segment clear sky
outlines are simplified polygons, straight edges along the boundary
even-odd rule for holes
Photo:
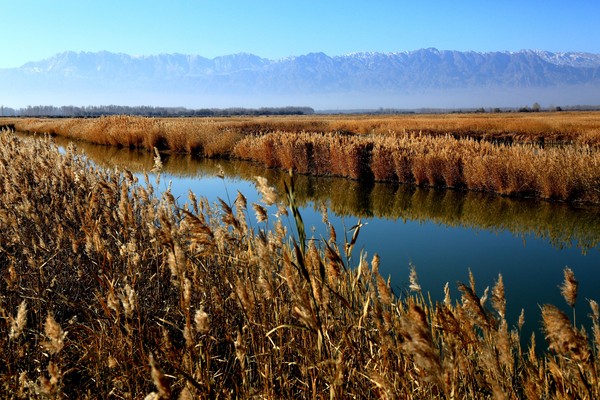
[[[242,52],[246,52],[272,59],[321,51],[331,56],[364,51],[390,52],[435,47],[441,50],[512,51],[535,49],[554,51],[579,51],[600,53],[600,0],[563,0],[433,1],[321,0],[317,1],[275,0],[236,1],[232,0],[144,0],[0,0],[2,35],[0,43],[0,68],[17,67],[29,61],[37,61],[67,50],[120,52],[136,55],[167,53],[197,54],[208,58]]]

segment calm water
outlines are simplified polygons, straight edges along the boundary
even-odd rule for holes
[[[390,276],[395,292],[399,294],[406,290],[410,263],[416,266],[421,286],[435,300],[442,300],[445,282],[450,283],[454,300],[458,298],[456,281],[468,282],[468,269],[474,273],[479,295],[502,274],[506,289],[509,324],[514,325],[522,308],[525,308],[525,332],[539,331],[540,312],[539,304],[552,303],[571,313],[559,293],[563,277],[562,271],[565,266],[571,267],[580,283],[577,310],[578,322],[585,322],[590,311],[586,299],[600,299],[600,208],[590,207],[575,208],[566,205],[528,200],[514,200],[474,193],[412,188],[400,185],[378,184],[364,184],[344,179],[298,176],[296,185],[305,225],[312,228],[314,238],[328,237],[319,210],[322,203],[329,209],[329,217],[338,231],[338,240],[342,240],[344,230],[356,224],[359,219],[365,224],[356,246],[355,255],[362,249],[371,257],[376,253],[381,257],[380,273],[385,277]],[[287,175],[248,163],[193,159],[189,156],[172,156],[163,157],[164,170],[161,180],[161,190],[170,182],[174,196],[182,203],[186,202],[189,190],[214,202],[220,197],[226,201],[234,201],[238,190],[244,194],[250,203],[259,201],[253,178],[258,175],[266,177],[283,194],[283,179],[290,179]],[[153,163],[152,155],[146,152],[112,148],[79,143],[77,147],[99,166],[127,168],[135,173],[151,170]],[[217,177],[220,166],[225,173],[225,180]]]

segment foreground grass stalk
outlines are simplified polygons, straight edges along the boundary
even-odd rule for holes
[[[599,398],[598,377],[598,304],[591,301],[593,329],[590,337],[555,306],[543,305],[541,317],[549,351],[537,355],[533,344],[527,353],[521,351],[520,327],[508,327],[502,277],[491,290],[491,307],[487,307],[487,292],[477,293],[474,280],[459,287],[462,297],[434,304],[423,295],[414,268],[410,277],[412,293],[396,296],[379,272],[379,258],[358,257],[355,265],[348,265],[360,222],[346,248],[346,262],[336,243],[334,230],[329,240],[292,240],[279,220],[269,221],[263,205],[255,207],[258,218],[252,231],[244,196],[238,196],[233,206],[223,201],[217,209],[191,193],[187,204],[178,204],[168,191],[158,199],[149,183],[140,184],[130,172],[98,169],[70,148],[63,155],[48,141],[29,141],[7,134],[0,135],[0,298],[0,392],[4,398],[419,398]],[[566,271],[563,293],[568,303],[576,301],[576,281],[571,271]],[[293,200],[293,185],[287,187]]]

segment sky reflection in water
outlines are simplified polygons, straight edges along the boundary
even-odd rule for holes
[[[330,220],[335,226],[339,242],[343,240],[343,232],[356,224],[359,219],[364,223],[354,253],[355,263],[361,249],[367,252],[369,261],[376,252],[381,258],[380,272],[385,277],[391,276],[392,286],[396,294],[402,294],[408,286],[409,264],[415,264],[422,288],[430,293],[434,301],[442,301],[444,284],[449,281],[453,299],[458,299],[457,282],[468,282],[469,269],[474,273],[479,296],[487,286],[493,286],[499,274],[503,276],[507,298],[507,316],[510,327],[516,324],[521,308],[525,309],[525,332],[538,331],[541,318],[539,305],[551,302],[571,314],[560,294],[559,286],[563,278],[562,271],[565,266],[571,267],[580,283],[577,311],[579,324],[587,320],[589,309],[586,299],[600,300],[600,209],[592,207],[574,208],[566,205],[528,200],[513,200],[484,194],[414,188],[396,185],[362,184],[344,179],[297,176],[297,195],[305,225],[316,239],[328,236],[319,211],[322,202],[327,206]],[[264,176],[283,194],[283,179],[289,179],[287,174],[247,163],[195,159],[189,156],[163,155],[164,166],[159,189],[164,190],[170,183],[173,194],[180,204],[187,203],[189,190],[215,204],[219,197],[229,203],[235,200],[238,189],[247,198],[253,227],[256,223],[250,204],[260,200],[253,181],[254,176]],[[147,152],[110,148],[79,143],[78,147],[94,162],[101,166],[126,168],[137,174],[152,170],[153,156]],[[225,179],[216,177],[221,167],[225,173]]]

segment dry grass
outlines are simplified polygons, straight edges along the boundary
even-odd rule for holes
[[[304,229],[294,203],[294,182],[287,182],[287,204],[295,216],[298,231],[292,236],[269,214],[261,213],[261,222],[253,221],[241,194],[232,205],[223,202],[217,210],[191,193],[187,205],[177,204],[169,191],[158,199],[149,183],[141,186],[131,173],[96,169],[70,149],[62,155],[48,141],[25,141],[4,133],[0,138],[0,276],[0,390],[4,398],[370,398],[599,398],[597,346],[600,342],[597,303],[591,302],[593,328],[590,345],[587,334],[555,306],[544,305],[541,313],[550,351],[537,355],[534,344],[527,350],[521,349],[520,328],[506,325],[504,291],[501,276],[492,290],[491,309],[471,284],[459,286],[462,298],[434,304],[425,301],[414,270],[410,275],[412,293],[394,294],[378,272],[379,259],[352,254],[354,240],[340,245],[334,240],[304,241]],[[567,299],[569,303],[577,298],[569,272]],[[273,199],[273,192],[264,184],[265,197]]]
[[[14,124],[17,130],[55,134],[100,144],[132,148],[157,149],[206,157],[234,157],[256,161],[273,168],[291,169],[302,174],[343,176],[353,179],[367,179],[491,192],[511,196],[522,196],[573,202],[600,202],[600,120],[597,113],[482,114],[394,116],[327,116],[228,118],[207,119],[195,118],[153,118],[114,116],[95,119],[7,119],[0,121]]]
[[[481,192],[423,188],[407,185],[359,181],[333,177],[326,178],[309,175],[296,175],[296,202],[303,207],[313,203],[325,203],[330,210],[337,215],[423,221],[433,221],[440,224],[496,231],[509,231],[517,235],[534,235],[545,239],[557,247],[577,246],[584,251],[597,246],[600,235],[600,210],[594,205],[574,208],[557,202],[537,201],[530,199],[517,199],[491,195]],[[167,174],[196,178],[204,175],[214,177],[223,169],[226,176],[253,182],[256,176],[265,176],[280,193],[284,192],[282,176],[287,173],[274,169],[267,169],[256,163],[209,159],[195,160],[189,154],[171,155],[163,158],[163,171]],[[113,147],[107,148],[78,141],[77,148],[96,165],[109,168],[127,169],[135,173],[151,170],[153,166],[153,154],[141,150],[135,151]],[[70,143],[55,136],[56,143],[65,147]]]
[[[420,186],[446,187],[498,193],[502,195],[536,197],[556,200],[594,202],[600,202],[600,153],[588,146],[578,146],[542,148],[534,145],[501,145],[470,139],[456,139],[450,136],[432,136],[417,134],[351,136],[330,134],[273,132],[262,136],[245,138],[236,145],[233,153],[238,157],[255,161],[268,166],[294,170],[300,172],[321,175],[345,176],[354,179],[374,178],[379,181],[394,181],[402,183],[413,183]],[[308,167],[299,168],[298,164]]]
[[[153,118],[114,116],[95,119],[0,118],[0,124],[14,124],[17,130],[32,132],[87,136],[86,131],[102,134],[107,125],[120,125],[120,129],[127,127],[135,130],[136,125],[146,127],[164,123],[162,134],[173,134],[177,130],[184,131],[189,128],[186,134],[204,131],[208,133],[231,131],[241,135],[257,135],[269,132],[282,131],[296,133],[305,132],[365,134],[387,135],[391,133],[420,133],[431,136],[450,135],[456,138],[470,137],[474,139],[502,142],[543,144],[554,143],[574,143],[595,146],[600,145],[600,121],[598,112],[558,112],[554,113],[454,114],[390,115],[325,115],[266,117],[204,118]]]
[[[234,129],[225,121],[221,123],[213,120],[201,119],[165,119],[124,116],[112,116],[90,119],[31,119],[15,120],[16,131],[46,133],[53,135],[58,135],[77,140],[83,140],[98,144],[130,148],[141,148],[151,151],[156,148],[177,153],[187,153],[205,157],[226,156],[236,142],[245,134],[239,129]]]

